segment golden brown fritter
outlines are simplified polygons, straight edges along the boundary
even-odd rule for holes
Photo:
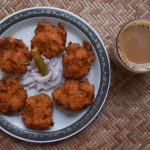
[[[23,119],[23,120],[28,128],[36,129],[39,130],[48,128],[49,126],[53,126],[54,122],[53,124],[52,116],[53,110],[53,105],[51,100],[48,95],[42,93],[37,95],[29,97],[28,98],[26,102],[26,104],[21,114]]]
[[[54,101],[59,105],[67,110],[73,111],[82,109],[82,108],[91,104],[92,104],[94,97],[94,86],[89,84],[88,80],[82,81],[69,80],[61,86],[54,90],[52,94]]]
[[[18,79],[17,78],[15,79],[8,77],[3,77],[0,81],[0,112],[3,113],[16,113],[20,111],[24,107],[27,96],[27,92],[26,91],[20,84]]]
[[[63,71],[65,78],[77,79],[81,79],[82,78],[86,75],[87,75],[90,69],[92,63],[95,59],[95,57],[93,53],[91,44],[85,41],[84,40],[83,46],[78,45],[80,44],[70,42],[67,48],[66,49],[67,53],[63,55]]]
[[[27,64],[30,60],[31,59],[31,55],[29,51],[28,52],[28,47],[24,44],[22,40],[13,38],[11,37],[7,37],[3,39],[0,39],[0,67],[3,71],[11,73],[23,73],[27,71]]]
[[[67,34],[62,23],[59,23],[57,27],[49,23],[43,22],[39,22],[35,31],[35,35],[32,40],[31,42],[32,46],[30,47],[34,48],[38,48],[38,49],[43,55],[47,57],[51,57],[55,56],[64,51],[65,47],[66,39]]]

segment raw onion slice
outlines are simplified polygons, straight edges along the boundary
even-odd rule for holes
[[[32,69],[31,72],[32,73],[38,73],[39,72],[38,68],[34,68],[36,69]]]
[[[52,76],[50,80],[52,82],[56,80],[59,76],[59,71],[55,70],[53,70]]]
[[[37,90],[40,90],[44,88],[44,83],[38,83],[37,86]]]
[[[32,77],[29,77],[27,78],[22,81],[22,85],[29,85],[29,84],[34,82],[36,80]]]
[[[32,60],[27,67],[27,72],[22,76],[22,80],[21,83],[29,88],[34,88],[38,90],[50,90],[56,86],[58,86],[62,81],[62,70],[55,68],[55,65],[56,67],[58,61],[57,57],[54,57],[50,59],[45,57],[41,55],[42,58],[44,63],[48,69],[49,72],[48,73],[46,76],[42,76],[40,73],[38,68],[33,58]]]
[[[54,57],[50,59],[50,65],[54,67],[55,66],[56,66],[58,59],[57,57]]]
[[[45,59],[44,62],[46,65],[49,65],[50,61],[49,59]]]
[[[44,76],[41,76],[41,74],[36,72],[32,73],[32,75],[35,80],[36,81],[40,83],[44,83],[47,82],[51,79],[52,75],[52,71],[50,69],[48,75]]]
[[[57,79],[53,81],[50,81],[48,82],[51,87],[53,87],[57,86],[61,83],[62,79],[62,72],[63,71],[59,70],[59,74]]]
[[[37,86],[37,82],[33,82],[35,83],[32,83],[27,87],[32,88]]]

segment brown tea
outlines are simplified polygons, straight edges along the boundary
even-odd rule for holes
[[[142,71],[149,71],[150,69],[150,21],[148,20],[135,20],[137,21],[133,21],[126,25],[120,32],[117,39],[117,47],[118,51],[117,51],[120,58],[124,63],[126,65],[131,69],[139,72]]]

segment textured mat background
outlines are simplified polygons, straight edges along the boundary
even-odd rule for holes
[[[77,14],[93,26],[95,30],[99,33],[108,49],[111,58],[112,78],[111,87],[107,101],[104,106],[102,110],[96,118],[88,127],[78,134],[66,140],[60,142],[45,144],[34,144],[21,141],[13,138],[0,131],[0,150],[34,150],[32,149],[41,150],[41,149],[48,150],[80,150],[78,149],[87,150],[113,149],[124,150],[150,150],[150,74],[140,76],[134,75],[130,75],[126,73],[121,71],[116,65],[111,53],[113,51],[114,43],[117,34],[122,25],[132,19],[137,18],[150,18],[150,0],[0,0],[0,19],[18,10],[29,7],[36,6],[53,6],[65,9],[73,12]]]

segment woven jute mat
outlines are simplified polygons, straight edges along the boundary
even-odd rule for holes
[[[40,149],[49,150],[88,150],[112,149],[125,150],[150,150],[150,74],[144,75],[131,75],[127,73],[121,71],[116,64],[112,55],[112,52],[114,48],[115,40],[117,34],[121,27],[127,22],[133,19],[138,18],[150,18],[150,0],[0,0],[0,19],[18,10],[29,7],[38,6],[53,6],[68,10],[80,16],[91,25],[98,32],[100,36],[103,40],[109,52],[111,60],[112,78],[111,82],[111,86],[107,100],[103,108],[94,121],[87,127],[83,131],[72,137],[63,141],[58,142],[54,143],[42,144],[36,144],[24,142],[11,137],[0,131],[0,150],[42,150]]]

